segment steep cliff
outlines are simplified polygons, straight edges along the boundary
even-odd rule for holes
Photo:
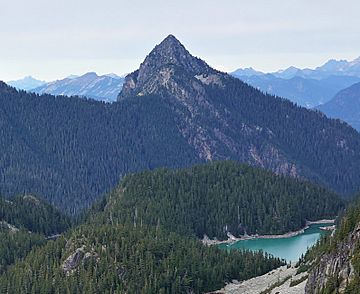
[[[306,289],[306,294],[325,293],[342,293],[351,294],[360,293],[360,206],[356,205],[349,208],[345,215],[342,219],[338,229],[332,236],[320,242],[316,247],[311,250],[309,254],[313,256],[312,265],[312,270],[310,271]]]

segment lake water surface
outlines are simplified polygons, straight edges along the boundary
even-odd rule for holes
[[[288,238],[258,239],[244,240],[231,244],[223,244],[219,245],[220,248],[227,249],[238,249],[257,250],[261,250],[269,253],[273,255],[287,260],[288,261],[296,261],[306,252],[308,248],[315,244],[322,234],[327,234],[327,231],[320,230],[320,227],[323,227],[332,225],[334,224],[312,224],[304,233],[293,237]]]

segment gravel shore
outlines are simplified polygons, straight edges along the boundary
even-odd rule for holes
[[[222,289],[211,293],[224,294],[258,294],[271,288],[275,284],[282,284],[277,287],[273,288],[269,293],[274,294],[276,293],[281,294],[304,294],[305,290],[306,280],[295,286],[291,287],[290,286],[291,281],[296,281],[307,275],[307,272],[296,275],[296,271],[297,269],[293,267],[287,268],[287,266],[283,266],[281,267],[261,276],[257,277],[241,282],[234,282],[227,285]]]

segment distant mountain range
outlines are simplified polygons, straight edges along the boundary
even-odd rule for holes
[[[58,80],[53,82],[47,83],[36,88],[29,90],[39,94],[48,93],[46,94],[69,96],[80,96],[94,99],[100,101],[112,102],[116,100],[117,96],[121,90],[124,79],[114,74],[111,74],[99,76],[94,72],[90,72],[85,74],[81,76],[71,76],[62,80]]]
[[[112,73],[100,76],[99,76],[94,72],[90,72],[80,76],[70,75],[63,79],[50,82],[40,81],[30,76],[19,80],[6,82],[8,84],[18,89],[41,94],[48,93],[46,94],[69,96],[77,96],[91,98],[100,101],[111,102],[115,101],[118,95],[121,90],[124,78]]]
[[[27,76],[22,79],[18,80],[15,80],[7,82],[7,84],[20,90],[24,90],[26,91],[42,86],[46,84],[46,83],[47,82],[38,80],[30,76]]]
[[[313,70],[309,69],[298,70],[296,73],[297,76],[301,76],[305,77],[322,79],[334,75],[355,76],[360,78],[360,57],[352,61],[342,60],[336,60],[334,59],[330,60],[323,65]]]
[[[286,98],[302,106],[312,108],[325,103],[332,99],[337,92],[354,84],[360,81],[360,58],[353,61],[339,60],[341,61],[331,60],[321,66],[314,69],[301,69],[294,67],[290,67],[286,69],[271,73],[263,73],[252,68],[238,69],[230,74],[240,79],[264,92]]]
[[[258,89],[264,92],[289,99],[291,101],[307,108],[312,108],[327,102],[337,93],[341,90],[350,86],[355,83],[360,82],[360,78],[349,76],[335,76],[335,75],[327,77],[321,80],[301,77],[297,76],[287,79],[277,77],[271,74],[265,74],[261,75],[248,76],[236,76],[241,80]]]
[[[360,132],[360,82],[338,92],[333,99],[326,103],[317,107],[317,109],[323,112],[328,116],[334,118],[338,118],[348,123]]]
[[[352,61],[331,59],[321,66],[317,67],[314,69],[305,68],[307,69],[302,69],[292,66],[286,69],[270,73],[271,74],[279,78],[288,79],[295,77],[299,77],[315,79],[322,79],[327,78],[331,76],[354,76],[360,78],[360,57]],[[265,75],[266,73],[256,70],[251,67],[250,68],[238,69],[231,73],[232,75],[237,76],[244,76]]]
[[[360,81],[360,57],[352,61],[340,60],[331,60],[323,65],[313,69],[302,69],[292,66],[286,69],[271,73],[265,73],[251,68],[238,69],[230,74],[234,76],[262,91],[270,94],[286,98],[299,105],[309,108],[313,108],[325,103],[332,99],[339,91],[348,87]],[[16,88],[41,94],[46,93],[54,95],[81,96],[90,98],[101,101],[111,102],[115,101],[118,94],[121,90],[124,79],[116,74],[110,74],[99,76],[92,71],[81,76],[71,75],[64,79],[50,82],[45,82],[29,77],[19,80],[7,82],[8,84]]]

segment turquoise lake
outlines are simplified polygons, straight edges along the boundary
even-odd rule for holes
[[[293,262],[298,260],[303,253],[304,255],[308,248],[315,244],[322,234],[330,233],[326,231],[320,230],[320,226],[321,227],[329,226],[334,224],[313,224],[303,233],[299,235],[293,237],[287,238],[259,239],[245,240],[239,241],[230,245],[228,244],[223,244],[219,245],[220,248],[227,249],[244,249],[256,251],[259,250],[269,253],[273,255]]]

